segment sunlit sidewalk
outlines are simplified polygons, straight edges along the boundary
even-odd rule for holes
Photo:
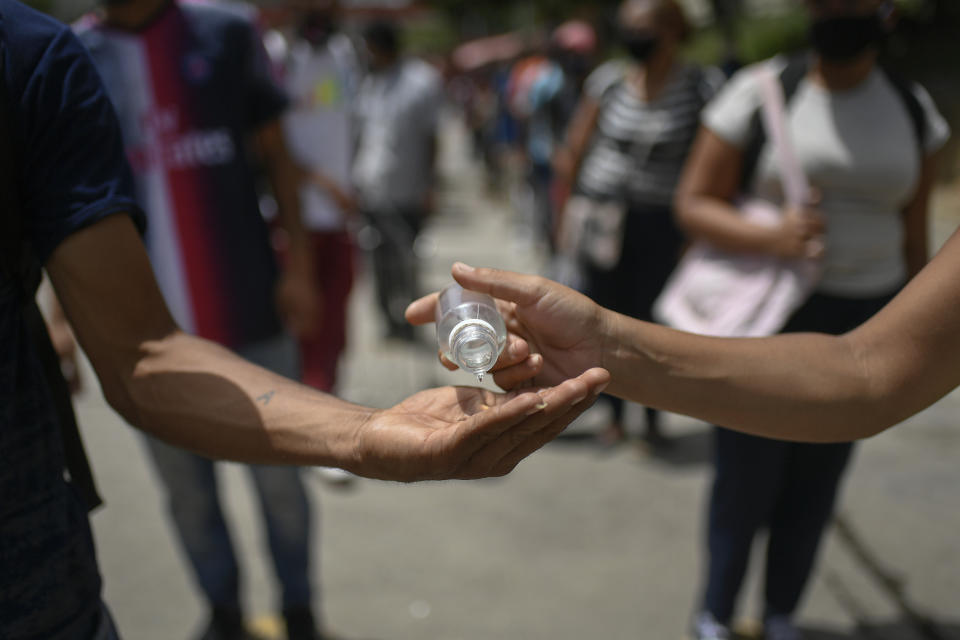
[[[680,640],[693,610],[702,568],[703,505],[710,474],[708,429],[697,421],[669,415],[664,429],[676,442],[666,455],[652,457],[632,444],[608,450],[597,449],[588,438],[566,438],[531,457],[505,479],[468,483],[453,482],[406,485],[360,480],[348,491],[332,491],[318,480],[308,483],[319,514],[314,575],[321,588],[318,598],[331,630],[346,640],[581,640],[585,638]],[[932,619],[944,639],[960,639],[960,398],[956,393],[904,425],[860,445],[845,487],[841,511],[866,559],[831,531],[799,620],[811,640],[923,640],[911,612]],[[93,517],[108,602],[125,637],[135,640],[178,640],[194,634],[204,614],[168,530],[159,494],[137,433],[125,427],[94,390],[80,400],[80,418],[107,506]],[[480,175],[465,154],[466,135],[453,120],[445,130],[443,149],[444,184],[438,217],[431,223],[423,245],[425,289],[442,286],[455,259],[528,271],[542,268],[543,254],[520,234],[505,199],[483,196]],[[429,384],[471,384],[468,374],[447,372],[438,365],[430,331],[423,330],[421,345],[383,341],[367,271],[362,272],[352,304],[350,349],[343,368],[341,396],[383,407]],[[222,486],[243,566],[247,603],[261,634],[281,638],[259,519],[245,476],[237,465],[226,465]],[[757,578],[753,576],[741,602],[745,618],[756,615]],[[936,212],[934,230],[941,237],[960,221],[960,208],[954,215]],[[900,593],[878,580],[877,568],[900,579]],[[596,413],[575,429],[589,435]],[[945,192],[937,207],[960,198]]]

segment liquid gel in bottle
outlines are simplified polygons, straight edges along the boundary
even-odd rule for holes
[[[458,283],[452,283],[440,292],[436,312],[437,339],[439,348],[445,357],[462,369],[471,372],[481,381],[485,373],[493,367],[504,347],[507,335],[504,321],[497,310],[493,299],[488,295],[464,289]]]

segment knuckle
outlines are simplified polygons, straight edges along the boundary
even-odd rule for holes
[[[476,270],[480,276],[486,278],[495,277],[498,270],[494,268],[490,267],[478,267]]]

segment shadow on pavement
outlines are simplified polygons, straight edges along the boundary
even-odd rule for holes
[[[602,443],[593,432],[585,432],[563,433],[553,441],[552,446],[574,447],[602,454],[612,454],[625,447],[635,450],[642,462],[653,462],[674,467],[686,467],[707,465],[711,462],[712,456],[711,435],[709,429],[675,435],[668,435],[664,442],[653,446],[641,437],[632,437],[614,444]]]
[[[712,437],[711,432],[709,428],[672,436],[668,434],[665,443],[652,448],[647,445],[643,440],[639,440],[637,446],[644,455],[657,462],[676,467],[686,467],[708,465],[712,460]]]
[[[800,627],[804,640],[960,640],[960,624],[953,622],[942,622],[932,621],[933,628],[929,634],[920,633],[916,626],[908,620],[902,620],[879,624],[862,625],[856,630],[851,633],[825,629],[803,625]],[[736,640],[762,640],[763,636],[758,629],[751,632],[742,632],[736,635]]]

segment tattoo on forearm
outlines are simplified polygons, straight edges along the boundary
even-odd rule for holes
[[[257,397],[255,400],[265,406],[268,405],[275,394],[275,390],[271,390]]]

